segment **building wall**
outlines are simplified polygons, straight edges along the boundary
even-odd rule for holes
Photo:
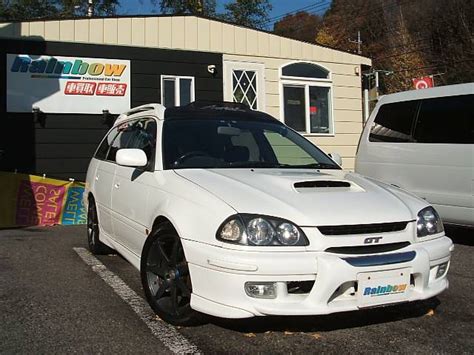
[[[370,66],[371,60],[365,57],[295,40],[282,37],[268,33],[226,23],[193,16],[154,16],[150,17],[103,18],[51,21],[38,21],[15,23],[0,23],[0,36],[17,38],[22,37],[37,37],[52,41],[60,41],[118,45],[207,51],[221,53],[279,58],[304,59],[315,59],[337,63],[365,64]]]
[[[327,152],[335,151],[341,154],[344,168],[353,170],[356,150],[363,123],[361,79],[355,71],[361,72],[361,65],[371,65],[371,60],[365,57],[295,40],[285,38],[268,33],[230,24],[192,16],[154,16],[150,17],[105,18],[50,21],[38,21],[0,24],[0,37],[41,39],[40,40],[111,45],[115,53],[122,46],[141,47],[224,53],[224,60],[259,62],[265,66],[265,106],[267,112],[277,117],[281,117],[279,70],[281,65],[293,61],[308,61],[321,64],[331,70],[333,80],[334,136],[308,135],[309,139],[315,142]],[[132,102],[139,103],[158,100],[146,88],[134,87],[132,93]],[[201,91],[202,96],[218,98],[214,91],[205,94],[207,85],[203,79],[201,88],[195,88]],[[144,82],[153,82],[149,85],[155,85],[150,77],[143,77]],[[186,56],[177,54],[177,60]],[[222,71],[218,71],[218,74],[222,81]],[[135,57],[136,63],[140,65],[139,58]],[[142,74],[134,73],[139,79]],[[167,65],[172,68],[171,59]]]
[[[327,153],[336,152],[340,154],[343,160],[343,168],[350,170],[354,169],[355,156],[359,138],[363,128],[362,96],[360,76],[356,72],[360,73],[360,67],[350,63],[343,64],[325,60],[316,60],[312,57],[301,59],[322,65],[331,71],[333,95],[334,135],[309,134],[305,135]],[[278,58],[228,55],[224,55],[224,61],[258,63],[264,65],[265,87],[265,98],[266,112],[282,120],[280,69],[281,67],[294,61],[292,58]]]
[[[0,170],[44,174],[55,177],[84,180],[88,163],[98,144],[109,128],[103,121],[101,111],[97,115],[45,113],[46,124],[44,128],[34,121],[32,113],[7,113],[6,108],[6,94],[0,96],[0,115],[3,119],[0,135]],[[213,53],[180,51],[119,46],[111,46],[42,41],[8,40],[0,38],[0,67],[6,68],[6,53],[108,58],[117,59],[127,59],[131,61],[131,107],[153,102],[161,102],[160,76],[164,74],[190,76],[195,76],[195,97],[199,100],[222,100],[222,55]],[[6,93],[6,72],[3,68],[0,72],[0,92]],[[209,64],[216,64],[217,74],[213,77],[206,69]]]

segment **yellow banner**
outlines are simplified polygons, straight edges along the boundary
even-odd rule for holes
[[[0,228],[4,228],[20,226],[29,226],[38,225],[42,226],[60,224],[82,224],[86,223],[86,213],[83,204],[82,196],[84,192],[84,183],[46,178],[32,175],[0,172]]]

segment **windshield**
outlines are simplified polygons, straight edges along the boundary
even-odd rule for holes
[[[341,169],[334,162],[315,146],[301,136],[282,124],[276,122],[240,121],[213,119],[181,119],[164,121],[163,134],[163,157],[165,169],[200,168],[292,168]]]

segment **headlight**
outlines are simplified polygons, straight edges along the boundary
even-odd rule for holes
[[[444,228],[441,220],[438,214],[433,207],[426,207],[418,213],[417,218],[417,236],[422,237],[426,236],[440,233],[444,231]]]
[[[247,235],[248,241],[255,245],[269,245],[272,241],[275,235],[275,232],[271,224],[266,220],[262,218],[253,218],[247,225]]]
[[[245,245],[258,246],[304,246],[309,244],[307,239],[302,230],[294,224],[286,220],[274,217],[245,214],[241,214],[232,216],[225,221],[218,230],[216,235],[218,240]]]

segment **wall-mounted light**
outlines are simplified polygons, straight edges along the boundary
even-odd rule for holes
[[[37,107],[33,107],[32,110],[34,121],[35,123],[39,123],[42,128],[45,128],[46,122],[46,115]]]
[[[213,76],[215,76],[217,73],[216,65],[208,65],[207,68],[208,72]]]
[[[354,69],[354,71],[355,75],[359,76],[360,74],[360,68],[359,66],[355,66]]]

